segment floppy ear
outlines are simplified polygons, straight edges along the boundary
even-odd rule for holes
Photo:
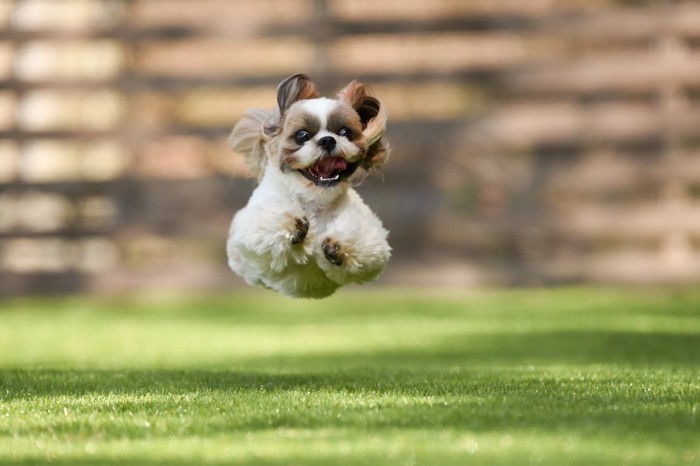
[[[338,93],[338,97],[352,107],[359,115],[363,128],[363,133],[367,146],[367,152],[362,167],[368,170],[377,169],[388,160],[389,151],[382,139],[386,126],[388,115],[386,108],[374,95],[373,91],[367,86],[354,80]]]
[[[242,155],[247,166],[258,180],[262,177],[267,159],[265,151],[265,145],[268,139],[264,133],[265,125],[266,121],[273,118],[273,111],[253,108],[245,111],[241,119],[235,126],[228,139],[229,144],[234,151]]]
[[[273,136],[278,132],[282,124],[284,116],[289,108],[294,102],[305,99],[316,98],[320,96],[315,85],[306,74],[296,74],[287,78],[280,83],[277,89],[277,97],[278,109],[264,122],[263,131],[267,136]]]
[[[277,101],[280,113],[283,116],[291,105],[298,100],[316,98],[320,96],[316,89],[315,85],[306,74],[295,74],[282,81],[278,87],[277,92]]]
[[[363,129],[366,129],[371,119],[377,116],[381,108],[381,104],[371,91],[368,86],[354,80],[338,93],[338,97],[343,101],[350,105],[358,114],[362,123]]]

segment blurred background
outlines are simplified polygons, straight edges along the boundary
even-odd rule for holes
[[[390,110],[388,137],[394,151],[382,178],[367,179],[358,189],[390,230],[394,256],[379,284],[401,286],[523,286],[568,283],[697,283],[700,278],[700,2],[587,0],[0,0],[0,295],[69,292],[120,292],[138,290],[231,290],[245,285],[226,268],[224,247],[231,215],[245,204],[255,185],[225,140],[246,107],[273,107],[277,82],[295,72],[306,72],[329,95],[354,78],[371,85]]]

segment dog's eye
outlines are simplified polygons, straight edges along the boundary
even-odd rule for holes
[[[296,133],[294,137],[295,141],[299,144],[304,144],[306,141],[310,140],[310,135],[307,131],[303,130],[301,130]]]
[[[351,130],[349,128],[345,127],[341,128],[338,134],[340,135],[338,136],[344,137],[349,139],[351,138],[353,134]]]

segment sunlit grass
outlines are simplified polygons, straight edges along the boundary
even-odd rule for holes
[[[570,289],[472,293],[468,294],[408,291],[343,292],[325,301],[293,301],[268,293],[248,293],[234,296],[97,299],[86,298],[13,300],[0,304],[0,464],[29,464],[50,461],[59,464],[518,464],[690,464],[700,462],[698,410],[700,403],[700,291]]]

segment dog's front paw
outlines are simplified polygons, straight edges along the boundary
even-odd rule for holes
[[[322,244],[322,250],[327,260],[331,263],[337,266],[341,266],[345,262],[346,254],[341,246],[339,242],[331,238],[326,238]]]
[[[306,217],[298,218],[294,217],[292,222],[293,227],[289,234],[290,244],[295,245],[301,243],[306,237],[308,233],[309,227],[309,222]]]

